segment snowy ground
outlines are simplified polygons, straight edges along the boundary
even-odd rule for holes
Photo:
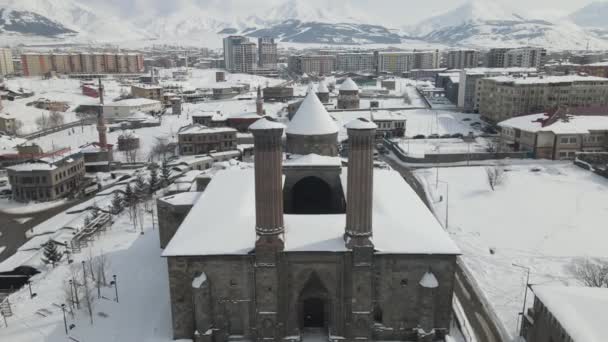
[[[392,140],[398,142],[401,149],[408,155],[422,158],[427,154],[471,153],[480,152],[486,152],[488,147],[488,140],[484,138],[478,137],[475,141],[469,144],[461,139],[454,138],[446,139],[394,139]]]
[[[90,252],[94,257],[102,252],[110,259],[108,274],[117,274],[119,302],[114,301],[114,288],[104,286],[102,293],[103,298],[98,300],[95,289],[93,323],[91,324],[86,310],[75,311],[74,317],[67,313],[68,325],[76,324],[69,334],[79,341],[98,342],[146,341],[151,342],[171,342],[171,326],[166,261],[161,258],[157,231],[152,231],[151,218],[147,215],[145,225],[145,235],[141,235],[133,229],[126,214],[120,215],[111,229],[104,233],[93,243],[91,247],[74,256],[74,265],[80,270],[80,262],[88,257]],[[26,342],[42,341],[47,342],[66,341],[62,312],[58,305],[66,302],[66,296],[63,288],[70,276],[69,266],[65,262],[53,269],[49,268],[32,278],[32,290],[38,295],[32,300],[26,287],[10,296],[14,316],[7,318],[8,328],[1,326],[0,331],[0,340]],[[40,310],[48,310],[47,318],[35,313]]]
[[[38,212],[46,210],[66,203],[66,200],[63,199],[54,201],[47,202],[33,203],[23,203],[14,201],[8,198],[0,199],[0,213],[19,214],[25,214]]]
[[[604,224],[608,219],[608,180],[581,169],[569,163],[537,161],[533,164],[508,164],[504,182],[493,191],[488,186],[485,167],[466,167],[440,168],[438,189],[435,184],[436,169],[417,170],[416,175],[425,187],[440,222],[446,224],[446,202],[449,202],[448,230],[463,252],[463,259],[509,332],[515,334],[518,314],[521,310],[525,286],[526,271],[512,265],[517,264],[531,269],[530,282],[534,284],[577,284],[565,268],[577,257],[595,257],[608,258],[606,244],[608,233]],[[533,303],[530,297],[528,303]]]
[[[98,99],[82,95],[80,80],[63,78],[59,78],[44,80],[40,77],[19,77],[11,79],[6,79],[6,85],[10,88],[17,89],[22,88],[36,92],[34,96],[13,101],[3,101],[5,111],[12,114],[24,123],[22,134],[38,130],[35,123],[36,119],[43,115],[49,115],[48,111],[35,108],[36,107],[25,105],[40,98],[44,98],[54,101],[66,101],[70,106],[67,112],[63,113],[65,123],[80,120],[74,111],[78,105],[99,103]],[[272,79],[259,76],[244,74],[234,74],[226,73],[226,82],[215,83],[215,69],[191,69],[192,77],[187,81],[179,82],[168,79],[161,80],[161,84],[177,84],[189,89],[202,88],[211,88],[218,85],[225,86],[240,84],[247,84],[253,89],[258,86],[275,85],[284,81],[279,79]],[[130,93],[130,85],[121,84],[115,79],[104,79],[105,97],[107,103],[117,97],[123,92]],[[176,69],[161,69],[161,76],[169,76]],[[4,145],[0,140],[0,149]]]
[[[427,136],[433,134],[443,135],[446,134],[454,134],[459,133],[465,135],[469,134],[469,132],[473,132],[473,134],[478,135],[482,133],[480,129],[482,125],[479,114],[466,114],[455,111],[439,110],[413,110],[405,112],[407,117],[406,128],[406,137],[413,137],[420,134]]]

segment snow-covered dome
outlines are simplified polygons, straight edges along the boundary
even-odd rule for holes
[[[355,82],[349,77],[342,83],[339,89],[341,91],[358,91],[359,89],[359,88]]]
[[[318,86],[317,93],[329,93],[329,91],[327,87],[323,81],[321,81]]]
[[[304,135],[324,135],[336,133],[338,132],[338,127],[316,95],[314,91],[309,91],[299,108],[288,125],[286,132],[287,134]]]

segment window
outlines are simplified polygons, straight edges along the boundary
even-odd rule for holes
[[[405,278],[401,280],[400,283],[402,287],[404,287],[408,285],[408,279],[405,279]]]

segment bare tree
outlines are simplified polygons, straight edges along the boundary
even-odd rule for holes
[[[504,171],[504,167],[501,165],[497,165],[490,167],[486,167],[486,171],[488,183],[493,192],[494,191],[496,186],[501,184],[503,181],[505,176]]]
[[[51,111],[49,117],[49,121],[50,127],[56,127],[64,124],[64,117],[62,113],[55,111]]]
[[[17,135],[21,134],[23,129],[24,124],[23,123],[22,121],[17,119],[14,123],[14,133]]]
[[[90,323],[93,324],[93,312],[95,303],[94,287],[92,283],[87,281],[88,282],[85,282],[82,289],[82,293],[83,299],[82,301],[89,315],[90,319]]]
[[[157,138],[157,140],[153,146],[147,158],[151,161],[159,160],[160,161],[166,161],[168,153],[169,156],[173,155],[172,150],[166,138]]]
[[[43,114],[35,120],[35,122],[39,130],[44,130],[50,128],[50,121],[48,117],[44,114]]]
[[[608,288],[608,260],[604,260],[597,258],[580,258],[575,260],[569,265],[568,264],[567,269],[571,274],[585,285],[591,287]]]

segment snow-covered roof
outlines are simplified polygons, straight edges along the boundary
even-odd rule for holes
[[[53,170],[57,168],[56,166],[50,163],[40,162],[27,162],[25,163],[9,166],[5,169],[16,171],[18,172],[21,171],[38,171]]]
[[[291,159],[285,161],[283,166],[290,166],[294,167],[301,166],[309,166],[313,165],[318,166],[336,166],[341,167],[342,163],[340,157],[324,156],[316,154],[310,154],[306,155],[295,155],[291,157]]]
[[[349,77],[340,85],[339,91],[357,91],[360,89],[359,88],[355,82]]]
[[[109,103],[105,106],[140,106],[145,105],[160,104],[160,101],[148,99],[146,98],[135,98],[131,99],[126,99]]]
[[[547,114],[543,113],[539,114],[534,114],[512,118],[499,123],[499,127],[505,127],[514,128],[529,132],[552,132],[556,134],[588,134],[592,131],[603,131],[608,130],[608,116],[594,115],[582,115],[578,116],[568,115],[567,120],[559,119],[553,123],[544,127],[540,121],[548,118]]]
[[[401,113],[399,112],[395,112],[384,110],[377,110],[379,111],[374,111],[371,113],[371,117],[373,121],[406,121],[406,117]]]
[[[288,125],[286,132],[287,134],[304,135],[323,135],[337,133],[338,131],[338,127],[321,102],[318,97],[314,92],[308,92],[305,98],[302,102],[298,110]]]
[[[523,116],[514,117],[503,121],[498,123],[498,126],[503,127],[519,129],[524,131],[531,132],[535,132],[539,131],[542,126],[541,120],[546,120],[549,116],[545,113],[540,113],[536,114],[532,114]]]
[[[535,296],[543,303],[572,339],[577,342],[581,341],[588,342],[601,342],[606,341],[606,335],[605,331],[606,323],[606,315],[605,310],[608,305],[608,288],[574,287],[543,285],[537,285],[532,287]]]
[[[597,77],[593,76],[565,75],[567,76],[554,76],[522,77],[502,76],[490,77],[489,79],[494,81],[498,83],[511,83],[519,85],[540,84],[574,83],[577,82],[608,82],[608,78]]]
[[[326,85],[325,86],[325,82],[321,81],[318,86],[317,91],[317,93],[329,93],[329,91]]]
[[[429,288],[437,288],[439,285],[438,281],[434,274],[431,271],[427,271],[423,276],[419,282],[419,283],[422,287]]]
[[[173,205],[193,205],[201,196],[202,192],[184,192],[173,195],[160,198],[160,200]]]
[[[283,129],[286,127],[282,124],[274,121],[269,120],[268,118],[264,117],[249,126],[249,130],[255,131],[256,130],[260,130],[279,129]]]
[[[378,126],[374,123],[365,118],[359,118],[351,121],[346,124],[345,127],[350,130],[367,130],[376,129]]]
[[[236,129],[228,127],[208,127],[203,125],[197,124],[192,124],[187,126],[182,127],[178,132],[179,135],[190,134],[216,133],[233,133],[237,131]]]
[[[255,190],[254,173],[252,169],[228,170],[218,172],[182,224],[164,251],[163,256],[228,255],[245,255],[254,249],[256,237],[255,230]],[[397,172],[390,170],[374,170],[373,205],[373,242],[378,253],[395,254],[460,254],[459,249],[414,191]],[[285,252],[309,251],[342,252],[347,251],[343,237],[346,218],[346,214],[314,215],[284,215],[285,226]],[[342,187],[346,189],[347,169],[343,169],[341,175]]]
[[[537,68],[529,68],[513,67],[508,68],[467,68],[462,71],[467,75],[481,75],[492,74],[497,75],[501,74],[520,73],[533,73],[537,72]]]

